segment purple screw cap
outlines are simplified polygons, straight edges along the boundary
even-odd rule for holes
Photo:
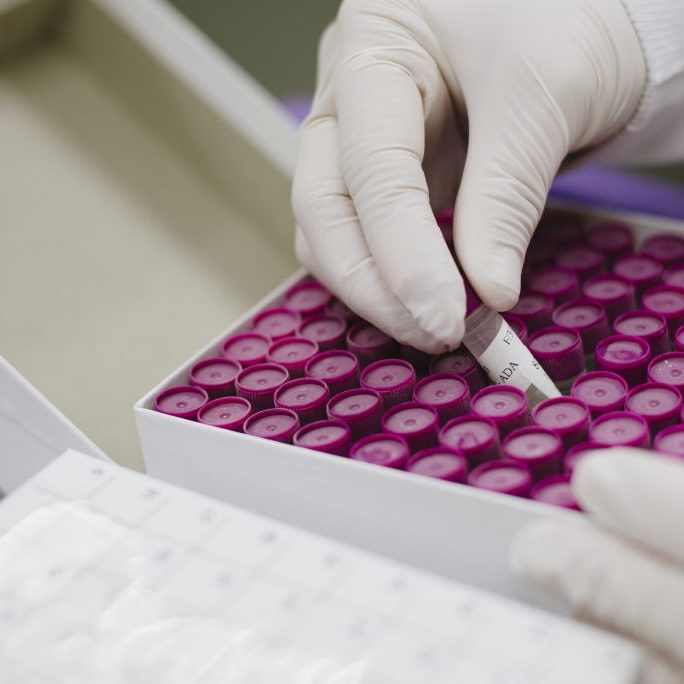
[[[274,363],[278,363],[288,370],[290,377],[301,377],[304,375],[306,364],[315,356],[320,352],[317,343],[309,339],[294,337],[288,337],[277,340],[269,347],[268,356],[268,361]]]
[[[402,436],[408,443],[412,453],[437,445],[437,438],[439,426],[437,414],[433,409],[412,401],[408,401],[397,405],[386,411],[382,418],[382,428],[384,432]]]
[[[568,383],[585,370],[585,359],[581,336],[574,329],[554,326],[538,331],[532,335],[528,343],[529,348],[533,355],[540,363],[551,379],[558,384]]]
[[[285,443],[291,443],[293,438],[299,427],[299,422],[297,416],[294,412],[287,409],[279,408],[272,408],[263,410],[250,416],[245,422],[243,428],[245,434],[270,440]]]
[[[662,454],[684,459],[684,424],[679,424],[664,429],[655,436],[653,443],[654,450]]]
[[[662,280],[664,284],[684,289],[684,264],[678,263],[680,264],[675,264],[667,268],[662,275]],[[656,281],[653,285],[658,285]]]
[[[263,310],[255,316],[252,323],[253,330],[268,336],[273,340],[293,336],[296,332],[301,320],[299,314],[285,307],[277,307]]]
[[[663,316],[642,309],[623,314],[614,321],[614,329],[616,334],[638,337],[646,341],[649,345],[652,357],[669,351],[668,328],[667,323]]]
[[[231,396],[216,399],[207,403],[198,413],[198,422],[224,429],[236,431],[241,431],[245,421],[251,414],[252,410],[249,401],[240,397]]]
[[[649,445],[649,428],[643,417],[626,411],[618,411],[604,414],[596,418],[590,426],[590,440],[601,447],[622,446],[645,447]]]
[[[563,453],[563,449],[560,438],[556,433],[541,427],[531,426],[515,430],[507,436],[503,443],[503,452],[504,458],[523,464],[529,469],[533,481],[538,481],[548,476],[561,473],[561,461]]]
[[[524,292],[519,298],[518,303],[507,313],[517,316],[525,322],[529,333],[547,327],[552,324],[553,303],[552,299],[542,294],[528,293]]]
[[[589,432],[590,416],[588,407],[584,402],[574,397],[559,397],[546,400],[536,406],[532,415],[533,422],[537,425],[553,431],[559,435],[565,449],[586,440]]]
[[[529,336],[527,327],[523,319],[519,316],[506,313],[504,317],[506,321],[521,341],[526,345]]]
[[[299,283],[288,289],[284,296],[285,306],[289,309],[296,312],[303,318],[307,318],[322,313],[332,300],[334,296],[323,285],[312,279],[308,279]]]
[[[294,436],[293,441],[295,445],[317,451],[339,456],[346,456],[351,442],[351,432],[349,428],[344,422],[336,420],[320,420],[300,428]]]
[[[326,419],[326,406],[329,399],[329,390],[326,384],[321,380],[313,378],[298,378],[287,382],[277,389],[274,396],[274,405],[278,408],[284,408],[294,411],[297,415],[301,424]]]
[[[684,351],[684,325],[677,328],[675,332],[674,339],[674,345],[676,350],[680,352]]]
[[[471,394],[474,394],[488,384],[486,376],[472,354],[463,348],[459,348],[451,352],[433,358],[429,367],[429,372],[433,374],[448,373],[462,377],[467,383]]]
[[[593,417],[606,413],[623,409],[628,387],[627,382],[620,376],[614,373],[606,371],[596,371],[587,373],[577,378],[572,386],[571,395],[585,404]]]
[[[566,451],[563,463],[564,469],[568,474],[572,474],[578,463],[589,453],[598,449],[604,449],[605,447],[594,442],[584,442],[571,447]]]
[[[467,475],[467,460],[459,451],[441,446],[424,449],[416,454],[410,459],[406,469],[410,472],[447,481],[465,484]]]
[[[570,328],[580,335],[583,348],[586,354],[591,354],[599,340],[609,335],[609,328],[605,312],[602,305],[587,299],[580,298],[566,303],[554,310],[553,321],[556,326]]]
[[[209,400],[208,394],[203,388],[188,385],[175,387],[166,390],[160,393],[155,400],[155,410],[176,417],[192,420],[196,420],[199,410],[206,405]]]
[[[236,379],[236,394],[248,400],[256,412],[273,407],[275,391],[290,379],[287,369],[276,363],[265,363],[252,366],[242,371]]]
[[[588,300],[601,304],[604,308],[608,321],[612,323],[619,315],[636,308],[636,300],[634,290],[631,284],[619,276],[612,274],[595,275],[582,285],[582,293]]]
[[[646,380],[646,370],[650,357],[650,348],[647,342],[641,338],[624,335],[614,335],[603,340],[597,345],[595,354],[597,370],[605,370],[613,372],[623,377],[630,387],[640,384]]]
[[[654,287],[645,291],[642,298],[642,304],[644,308],[656,314],[662,315],[666,320],[672,335],[679,325],[684,324],[684,290],[673,286],[664,285]]]
[[[547,296],[552,299],[555,305],[559,304],[579,296],[579,280],[574,272],[558,266],[548,266],[537,269],[529,274],[527,285],[530,291]],[[519,315],[518,311],[514,312]]]
[[[648,238],[642,245],[641,252],[663,264],[667,265],[684,260],[684,240],[677,234],[659,233]]]
[[[330,303],[326,306],[325,313],[338,316],[345,320],[348,325],[358,320],[358,316],[341,300],[333,298]]]
[[[625,409],[643,417],[648,424],[652,436],[664,428],[677,423],[682,409],[682,397],[677,389],[665,384],[648,382],[633,388],[628,394],[625,400]]]
[[[198,362],[192,366],[189,375],[190,384],[200,387],[206,391],[210,398],[215,398],[235,393],[235,379],[243,369],[238,362],[225,358],[210,358]]]
[[[396,469],[402,470],[406,467],[410,454],[409,445],[400,435],[380,433],[366,436],[355,443],[351,448],[350,457],[355,460]]]
[[[339,316],[328,314],[321,314],[310,318],[302,322],[299,327],[298,332],[299,336],[316,342],[321,351],[343,347],[345,338],[347,325],[344,319]]]
[[[578,278],[581,282],[604,271],[606,266],[604,256],[602,252],[590,246],[584,245],[577,245],[563,250],[556,260],[556,264],[575,273]]]
[[[613,267],[614,273],[632,285],[635,291],[637,298],[640,298],[643,292],[648,288],[659,284],[663,275],[663,267],[661,263],[643,254],[621,256],[615,263]]]
[[[351,326],[352,327],[348,330],[346,339],[348,349],[358,357],[361,366],[365,366],[375,361],[385,358],[390,358],[396,356],[398,349],[398,343],[374,326],[364,321],[361,321]]]
[[[400,358],[412,365],[418,374],[425,374],[428,370],[429,365],[432,360],[433,356],[427,353],[407,345],[400,345]]]
[[[571,485],[571,479],[569,475],[553,475],[537,483],[531,490],[530,497],[533,500],[551,505],[573,510],[581,510],[581,509],[573,493]]]
[[[470,399],[469,386],[463,377],[446,373],[440,373],[427,376],[417,383],[413,391],[413,400],[436,411],[442,426],[450,419],[467,414],[469,409]]]
[[[413,387],[416,380],[415,369],[406,361],[398,359],[384,359],[370,364],[361,373],[360,383],[362,387],[375,390],[382,396],[385,409],[397,404],[411,399]]]
[[[684,352],[671,352],[655,357],[648,366],[648,381],[666,384],[676,388],[684,397]]]
[[[469,468],[473,468],[486,462],[500,458],[500,448],[498,432],[496,425],[492,420],[471,415],[467,415],[450,420],[440,431],[438,437],[440,445],[457,450],[467,458]]]
[[[528,425],[529,421],[527,396],[517,387],[509,386],[495,385],[484,388],[475,394],[471,401],[471,410],[474,415],[493,420],[497,426],[499,433],[502,438],[509,433],[518,428]]]
[[[472,486],[482,489],[525,498],[529,496],[532,483],[531,476],[528,469],[524,465],[508,460],[499,460],[485,463],[475,468],[468,477],[468,483]]]
[[[608,263],[611,264],[620,256],[633,252],[634,246],[633,238],[631,230],[627,224],[612,221],[595,224],[588,232],[586,240],[590,245],[603,253]]]
[[[359,363],[357,357],[350,352],[341,350],[330,350],[316,355],[308,362],[305,368],[305,376],[322,379],[328,386],[332,397],[342,392],[358,387],[359,375]]]
[[[271,341],[269,337],[260,333],[252,332],[241,333],[230,336],[223,344],[222,349],[222,354],[226,357],[240,363],[243,369],[258,364],[265,362],[269,346],[271,345]]]
[[[327,406],[327,417],[334,420],[340,420],[350,427],[353,439],[357,440],[366,435],[380,431],[383,408],[382,399],[376,391],[367,389],[354,389],[345,391],[330,399]]]

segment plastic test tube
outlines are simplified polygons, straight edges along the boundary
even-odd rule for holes
[[[552,326],[536,332],[530,339],[528,343],[529,349],[555,384],[559,391],[558,393],[568,394],[573,381],[586,370],[585,356],[580,334],[573,329],[556,326]]]
[[[523,427],[529,424],[528,403],[525,393],[517,387],[496,385],[483,388],[471,399],[471,410],[474,415],[492,420],[497,426],[499,434],[502,438],[509,433],[518,428]]]
[[[666,285],[650,288],[643,293],[642,300],[642,304],[644,308],[656,314],[662,315],[666,319],[671,336],[679,326],[684,323],[684,290],[677,287]]]
[[[199,411],[210,400],[205,390],[199,387],[187,385],[174,387],[161,392],[155,400],[155,410],[176,417],[192,420],[196,420]]]
[[[488,384],[487,378],[472,354],[465,349],[461,348],[434,358],[431,362],[429,368],[430,374],[438,374],[445,373],[457,375],[463,378],[467,383],[471,394],[474,394]]]
[[[347,455],[351,441],[351,432],[349,428],[344,422],[336,420],[322,420],[311,423],[300,428],[294,436],[293,443],[298,446],[325,453],[341,456]]]
[[[532,485],[531,475],[526,467],[509,460],[499,460],[485,463],[477,467],[469,474],[468,483],[473,486],[479,488],[524,498],[528,496]]]
[[[254,332],[249,332],[245,333],[239,333],[231,336],[223,343],[222,350],[223,355],[240,363],[243,369],[253,365],[265,362],[269,346],[271,345],[271,341],[269,337],[260,333]]]
[[[287,369],[291,378],[301,377],[304,375],[306,365],[319,351],[317,343],[309,339],[296,337],[289,337],[276,340],[269,348],[267,357],[269,362],[280,364]]]
[[[470,395],[467,382],[463,378],[452,374],[442,373],[427,376],[417,383],[413,390],[413,400],[419,403],[430,407],[436,411],[441,425],[445,424],[448,420],[468,413],[470,402]]]
[[[275,340],[285,337],[289,337],[294,335],[301,320],[299,314],[285,307],[276,307],[268,309],[262,311],[255,316],[252,322],[253,331],[261,333]]]
[[[201,423],[225,429],[236,431],[240,431],[245,421],[252,413],[252,409],[249,401],[244,398],[233,396],[215,399],[207,403],[198,413],[198,421]]]
[[[495,423],[489,419],[469,415],[451,419],[440,431],[438,437],[440,445],[457,450],[467,458],[469,468],[473,468],[486,462],[500,458],[500,445],[498,431]]]
[[[412,396],[412,392],[416,379],[415,369],[408,362],[400,359],[384,359],[370,364],[362,371],[360,379],[361,387],[376,390],[381,396],[386,409],[399,403],[410,400]]]
[[[650,287],[660,284],[663,274],[663,267],[661,263],[644,254],[633,254],[620,257],[615,263],[613,267],[613,272],[631,284],[635,291],[637,298],[640,299],[644,291]]]
[[[211,358],[199,361],[192,366],[189,375],[190,384],[200,387],[206,391],[210,398],[216,398],[235,393],[235,379],[243,369],[238,362],[225,358]]]
[[[628,225],[620,222],[612,221],[606,221],[594,225],[587,231],[586,242],[603,253],[608,263],[611,264],[618,258],[623,255],[633,252],[634,245],[632,233]]]
[[[412,453],[437,445],[437,438],[439,426],[437,414],[433,409],[415,402],[411,401],[395,405],[386,412],[382,418],[382,427],[384,432],[401,436],[407,441]]]
[[[586,298],[603,306],[608,320],[611,324],[619,315],[636,308],[636,299],[633,286],[626,280],[614,274],[601,274],[588,279],[582,286],[582,293]]]
[[[581,376],[572,384],[571,395],[584,403],[588,408],[592,417],[605,413],[624,409],[624,402],[628,389],[627,383],[620,375],[607,371],[594,371]]]
[[[666,265],[684,260],[684,239],[677,235],[666,233],[659,233],[648,238],[643,244],[641,248],[641,252]]]
[[[307,319],[302,322],[298,329],[298,336],[315,341],[321,351],[343,347],[346,333],[347,326],[346,322],[342,317],[331,314],[321,314]]]
[[[311,359],[305,367],[305,376],[322,379],[328,386],[332,397],[344,391],[352,389],[358,386],[359,374],[359,362],[356,356],[350,352],[342,350],[330,350],[318,354]]]
[[[299,427],[299,421],[296,414],[291,410],[279,408],[273,408],[260,411],[250,416],[245,422],[243,428],[244,433],[257,437],[284,443],[291,443],[293,438]]]
[[[563,447],[559,436],[551,430],[536,426],[530,426],[515,430],[506,437],[503,443],[503,458],[525,465],[529,470],[532,478],[535,482],[551,475],[560,473],[562,466]]]
[[[525,321],[519,316],[506,313],[503,317],[523,343],[526,344],[529,334]]]
[[[646,370],[650,357],[650,348],[647,342],[637,337],[622,335],[614,335],[603,340],[596,346],[596,368],[613,372],[623,377],[630,387],[640,384],[646,380]]]
[[[633,336],[643,339],[648,343],[653,356],[669,351],[669,340],[667,323],[663,316],[642,309],[623,314],[616,319],[613,326],[616,334]]]
[[[624,411],[617,411],[604,414],[596,418],[590,426],[590,440],[601,447],[622,446],[645,447],[649,446],[649,431],[648,426],[644,418],[638,415]]]
[[[380,433],[366,436],[355,443],[351,448],[350,455],[351,459],[402,470],[406,467],[410,454],[409,445],[400,435]]]
[[[547,266],[535,270],[528,275],[527,282],[527,286],[530,291],[547,296],[557,305],[569,300],[573,299],[579,296],[579,281],[576,275],[573,271],[557,266]]]
[[[594,363],[594,348],[599,341],[610,334],[606,315],[602,305],[587,299],[580,298],[566,303],[554,310],[553,321],[556,326],[569,328],[577,332],[580,336],[585,356],[586,367],[592,371]]]
[[[394,340],[374,326],[364,321],[360,321],[350,327],[346,335],[347,348],[357,356],[362,367],[380,359],[397,356],[398,351],[398,346],[395,340]]]
[[[598,449],[603,449],[606,447],[594,442],[584,442],[570,447],[566,452],[563,461],[564,470],[569,474],[573,473],[576,466],[587,454]]]
[[[684,397],[684,352],[670,352],[656,357],[650,362],[648,369],[648,380],[652,382],[663,383],[675,387]]]
[[[547,327],[552,324],[553,302],[550,298],[545,295],[527,292],[523,292],[519,298],[517,303],[507,314],[512,314],[523,320],[530,334],[542,328]]]
[[[353,439],[357,440],[366,435],[379,431],[383,409],[382,399],[376,391],[367,389],[351,389],[343,392],[335,396],[328,402],[327,409],[328,418],[335,420],[340,420],[350,427]]]
[[[276,390],[289,380],[289,373],[283,366],[273,363],[266,363],[252,366],[243,370],[236,379],[236,394],[247,399],[251,404],[254,410],[259,411],[273,407],[274,397]]]
[[[298,283],[287,290],[284,296],[284,301],[287,308],[296,312],[303,318],[307,318],[322,313],[331,302],[333,298],[332,293],[321,284],[313,279],[309,278]]]
[[[663,428],[678,423],[682,407],[682,397],[677,389],[665,384],[648,382],[633,388],[628,394],[625,400],[625,409],[643,417],[648,424],[652,437]]]
[[[653,442],[653,447],[655,451],[679,458],[684,459],[684,425],[680,424],[671,427],[665,428],[656,435]]]
[[[534,424],[553,431],[559,435],[565,449],[587,440],[590,422],[589,408],[579,399],[572,397],[562,397],[548,400],[538,405],[533,411],[532,418]]]
[[[533,486],[530,495],[530,499],[540,502],[572,510],[581,510],[581,509],[572,491],[570,475],[554,475],[545,479]]]
[[[274,407],[289,409],[296,413],[302,425],[314,421],[326,419],[326,406],[329,399],[329,390],[326,384],[321,380],[313,378],[298,378],[285,383],[276,390],[274,397]]]
[[[410,458],[406,470],[413,473],[452,482],[465,483],[467,475],[467,461],[464,455],[457,450],[441,446],[437,446],[420,451]]]
[[[574,247],[570,247],[562,250],[556,260],[556,264],[561,267],[573,271],[581,282],[604,271],[606,266],[603,253],[599,250],[587,245],[579,245]]]

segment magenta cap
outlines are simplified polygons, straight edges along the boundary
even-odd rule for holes
[[[347,324],[357,321],[359,317],[341,300],[333,298],[330,303],[326,306],[325,313],[338,316],[345,320]]]
[[[613,263],[619,256],[633,252],[634,244],[632,232],[628,225],[624,223],[612,221],[606,221],[594,225],[587,233],[586,240],[590,245],[603,253],[608,263]]]
[[[667,268],[662,275],[662,280],[664,284],[682,288],[684,288],[684,264],[678,263],[680,264],[675,264]],[[654,285],[659,283],[653,283]]]
[[[215,399],[207,403],[198,413],[198,422],[225,429],[236,431],[240,431],[245,421],[252,412],[251,406],[248,400],[240,397],[231,396]]]
[[[604,413],[623,409],[628,387],[627,383],[620,375],[607,371],[594,371],[582,375],[574,381],[571,391],[572,396],[583,402],[588,408],[593,418]]]
[[[359,376],[359,363],[357,357],[350,352],[341,350],[330,350],[318,354],[309,361],[305,368],[305,375],[323,380],[328,386],[332,397],[341,392],[352,389],[358,386]]]
[[[464,455],[456,450],[441,446],[437,446],[422,450],[411,457],[406,469],[410,472],[447,481],[465,484],[467,475],[467,461]]]
[[[268,351],[268,361],[274,363],[278,363],[287,369],[291,377],[303,377],[306,365],[319,351],[317,343],[309,339],[294,337],[286,337],[273,342]]]
[[[488,384],[486,376],[472,354],[463,348],[459,348],[451,352],[433,358],[429,367],[429,372],[432,374],[447,373],[457,375],[461,377],[467,382],[471,394],[473,394]]]
[[[439,426],[437,413],[431,408],[412,401],[408,401],[392,407],[382,416],[382,428],[384,432],[402,436],[408,443],[412,453],[437,445],[437,438]]]
[[[581,509],[572,491],[570,475],[553,475],[544,479],[536,484],[532,489],[530,493],[530,498],[536,501],[572,510],[581,510]]]
[[[236,394],[250,401],[254,410],[259,411],[273,407],[275,391],[290,379],[287,369],[276,363],[265,363],[252,366],[242,371],[236,379]]]
[[[321,314],[312,317],[302,322],[299,327],[297,336],[311,340],[317,343],[321,351],[344,347],[345,338],[347,326],[346,321],[340,316],[329,314]]]
[[[175,387],[163,391],[155,398],[155,410],[176,417],[192,420],[196,420],[199,411],[210,400],[207,393],[203,388],[188,385]]]
[[[647,423],[643,417],[626,411],[617,411],[604,414],[593,420],[590,429],[590,440],[600,447],[620,446],[647,447],[649,443],[649,431]]]
[[[674,339],[674,345],[676,350],[681,352],[684,351],[684,325],[680,326],[675,332]]]
[[[457,375],[445,373],[440,373],[427,376],[418,382],[413,389],[413,400],[423,405],[429,406],[436,411],[441,425],[451,419],[468,413],[470,402],[470,394],[468,385],[465,379]]]
[[[533,423],[552,431],[558,434],[563,443],[563,447],[567,449],[575,444],[586,441],[589,429],[590,415],[587,405],[582,401],[574,397],[558,397],[545,400],[536,406],[532,414]]]
[[[661,263],[643,254],[634,254],[621,256],[615,263],[613,267],[613,272],[628,282],[633,286],[638,297],[640,297],[644,290],[655,285],[659,284],[663,275],[663,267]]]
[[[333,298],[332,293],[320,283],[312,279],[307,279],[295,285],[287,290],[284,296],[284,303],[287,308],[298,313],[303,319],[312,316],[322,313],[331,302]]]
[[[494,385],[483,388],[474,395],[471,401],[471,410],[474,415],[493,420],[497,426],[499,433],[502,438],[510,432],[518,428],[528,425],[529,421],[527,396],[521,390],[512,386]]]
[[[598,274],[604,271],[606,266],[604,256],[602,252],[590,246],[584,245],[580,245],[573,247],[563,248],[556,260],[556,264],[561,267],[572,271],[576,274],[579,280],[583,281],[590,277]]]
[[[666,320],[668,324],[669,329],[673,334],[678,326],[684,323],[684,290],[674,286],[666,285],[650,288],[643,293],[642,300],[642,304],[644,308],[652,312],[663,316]]]
[[[418,374],[425,374],[428,370],[429,365],[433,358],[432,355],[407,345],[402,344],[400,347],[400,357],[412,365]]]
[[[525,466],[511,460],[500,460],[485,463],[475,468],[468,477],[468,482],[471,486],[496,492],[525,498],[529,496],[532,483],[530,472]]]
[[[404,438],[398,435],[381,433],[365,436],[351,446],[350,457],[355,460],[396,469],[402,470],[406,467],[410,454],[409,446]]]
[[[531,336],[528,346],[533,355],[537,359],[549,376],[555,382],[561,382],[575,377],[585,370],[585,361],[584,350],[580,334],[574,330],[566,327],[553,326],[538,331]]]
[[[645,340],[650,346],[652,357],[669,351],[668,328],[667,323],[664,317],[643,309],[622,314],[613,322],[615,334],[634,336]]]
[[[616,335],[605,338],[597,345],[595,355],[597,370],[605,370],[613,372],[623,377],[630,387],[640,384],[646,380],[646,370],[650,357],[650,347],[646,341],[638,337],[623,335]]]
[[[195,363],[190,370],[189,377],[190,384],[200,387],[206,391],[210,398],[215,398],[235,393],[235,379],[243,369],[238,362],[225,358],[210,358]]]
[[[550,475],[560,473],[563,448],[560,437],[555,433],[542,427],[533,426],[516,429],[508,435],[504,441],[502,446],[504,458],[523,464],[528,468],[534,481],[538,481]]]
[[[680,393],[684,395],[684,352],[671,352],[655,357],[650,363],[648,367],[648,380],[652,382],[667,384],[678,389]]]
[[[573,271],[557,266],[547,266],[535,270],[531,272],[527,280],[527,286],[530,291],[547,296],[557,305],[564,302],[579,296],[579,281],[576,275]],[[519,315],[518,310],[513,312]]]
[[[399,359],[383,359],[370,364],[362,371],[360,379],[361,387],[372,389],[378,392],[383,399],[384,407],[388,408],[397,404],[411,399],[413,387],[416,380],[416,374],[414,368],[406,361]]]
[[[524,321],[527,327],[529,333],[531,333],[552,324],[553,303],[552,299],[543,294],[527,293],[524,292],[519,298],[517,304],[506,313],[515,315]]]
[[[666,265],[672,264],[676,262],[684,260],[684,239],[678,235],[666,233],[659,233],[646,239],[641,248],[641,252]]]
[[[293,441],[295,445],[313,450],[339,456],[346,456],[351,442],[351,430],[344,422],[336,420],[320,420],[300,428],[294,436]]]
[[[583,459],[585,455],[598,449],[605,449],[606,447],[594,442],[586,442],[574,445],[566,451],[563,462],[564,469],[568,474],[572,474],[578,462]]]
[[[255,316],[252,323],[253,330],[269,337],[274,340],[295,335],[297,329],[301,321],[299,314],[285,307],[277,307],[263,310]]]
[[[326,406],[330,396],[328,387],[322,380],[311,378],[298,378],[287,382],[278,388],[274,396],[274,407],[290,409],[296,413],[302,425],[313,421],[322,420],[326,418]]]
[[[666,384],[647,382],[632,389],[628,394],[625,400],[625,409],[643,417],[649,425],[651,436],[663,429],[679,422],[679,418],[682,408],[682,396],[677,389]]]
[[[280,408],[273,408],[260,411],[250,416],[245,422],[243,428],[244,433],[257,437],[284,443],[291,443],[293,438],[299,427],[299,421],[296,414],[291,410]]]
[[[678,424],[664,429],[655,436],[653,443],[653,447],[655,451],[672,456],[684,459],[684,424]]]
[[[265,362],[267,354],[271,341],[269,337],[260,333],[254,332],[248,332],[246,333],[239,333],[231,336],[223,343],[222,350],[222,354],[226,357],[240,363],[243,368]]]
[[[364,321],[360,321],[350,327],[347,333],[346,340],[348,349],[358,357],[361,366],[364,366],[377,360],[394,357],[398,352],[398,345],[394,340],[374,326]]]
[[[492,420],[471,415],[467,415],[450,420],[440,431],[438,437],[440,445],[457,450],[465,456],[470,469],[483,463],[499,458],[500,454],[500,448],[498,432],[496,425]]]
[[[604,308],[608,321],[612,323],[619,315],[636,308],[636,300],[633,286],[621,277],[613,274],[602,274],[590,278],[582,285],[582,293],[588,300],[601,304]]]
[[[553,317],[554,325],[572,329],[580,335],[585,353],[592,353],[595,346],[600,339],[609,335],[609,329],[607,319],[602,305],[587,299],[580,298],[567,302],[554,310]]]
[[[340,420],[350,427],[353,439],[357,439],[380,430],[383,407],[382,398],[376,391],[368,389],[352,389],[341,393],[329,400],[327,407],[328,418],[335,420]]]
[[[524,320],[519,316],[505,313],[504,318],[508,324],[522,342],[526,344],[528,340],[528,330]]]

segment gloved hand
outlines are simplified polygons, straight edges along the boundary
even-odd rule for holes
[[[465,304],[461,279],[430,210],[455,205],[454,235],[457,256],[472,285],[485,303],[497,310],[506,310],[517,302],[523,258],[555,173],[568,154],[584,152],[607,141],[627,125],[637,108],[645,85],[645,65],[639,41],[621,0],[344,0],[336,21],[326,32],[320,46],[318,83],[313,108],[302,129],[292,202],[300,230],[296,242],[299,259],[352,309],[404,343],[434,353],[457,346],[462,335]]]
[[[640,641],[651,655],[643,680],[649,684],[684,683],[684,464],[649,452],[616,448],[589,455],[579,463],[573,477],[573,490],[588,515],[588,521],[537,521],[522,531],[514,542],[512,558],[513,569],[566,598],[580,617]]]

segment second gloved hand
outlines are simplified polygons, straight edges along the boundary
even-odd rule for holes
[[[312,111],[303,126],[292,199],[298,224],[297,252],[304,264],[359,314],[403,342],[434,354],[457,346],[462,336],[465,305],[462,281],[430,210],[455,204],[455,244],[457,256],[472,285],[486,304],[501,311],[517,302],[524,253],[544,205],[551,181],[566,156],[599,146],[624,128],[636,111],[645,85],[645,66],[639,41],[621,0],[344,0],[336,21],[325,34],[320,46],[318,84]]]

